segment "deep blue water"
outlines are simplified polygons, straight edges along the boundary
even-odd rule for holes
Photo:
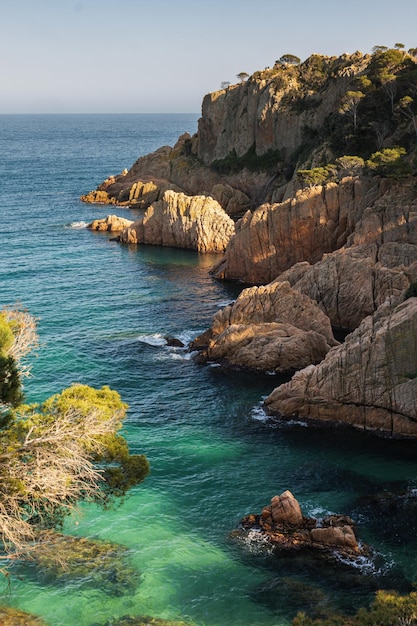
[[[183,131],[196,132],[197,114],[183,115],[112,115],[0,116],[1,306],[19,302],[37,317],[41,344],[25,389],[27,401],[39,401],[75,382],[114,387],[129,405],[125,434],[133,451],[147,454],[152,473],[119,508],[107,512],[88,506],[66,524],[67,533],[115,541],[131,549],[131,563],[140,575],[138,584],[118,596],[109,592],[109,586],[80,579],[64,583],[41,580],[24,572],[12,578],[11,593],[4,593],[3,602],[39,615],[52,626],[93,626],[124,615],[143,615],[185,620],[200,626],[277,626],[289,623],[296,610],[317,597],[323,605],[350,610],[368,601],[373,589],[384,585],[404,589],[416,579],[416,518],[391,509],[387,518],[368,503],[371,494],[417,488],[417,467],[414,444],[386,442],[353,433],[317,430],[298,424],[269,424],[261,409],[262,398],[278,383],[273,377],[261,377],[199,365],[182,349],[167,347],[164,337],[170,334],[186,342],[208,327],[215,311],[238,294],[238,286],[215,281],[208,272],[217,257],[167,248],[120,246],[101,233],[93,233],[82,226],[113,211],[128,218],[133,211],[81,204],[79,196],[131,164],[139,157],[163,145],[173,145]],[[292,490],[306,514],[345,513],[354,517],[360,537],[374,547],[378,556],[361,567],[348,567],[344,574],[298,559],[278,560],[262,551],[261,546],[234,542],[229,535],[244,515],[258,511],[284,489]]]

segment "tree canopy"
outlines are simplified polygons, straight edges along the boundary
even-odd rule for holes
[[[32,315],[13,309],[0,312],[0,362],[2,381],[0,385],[0,537],[6,554],[24,554],[36,548],[36,537],[39,530],[56,528],[80,501],[92,501],[107,507],[145,478],[149,471],[149,465],[145,455],[131,455],[126,440],[120,433],[127,408],[117,392],[107,387],[95,389],[85,385],[75,384],[40,404],[22,404],[21,378],[27,373],[23,360],[27,352],[37,344],[36,325]]]

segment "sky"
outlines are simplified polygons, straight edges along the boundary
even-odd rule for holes
[[[294,54],[304,60],[313,53],[336,55],[359,50],[367,54],[376,45],[392,46],[402,42],[406,49],[417,46],[417,0],[402,0],[397,4],[391,0],[69,0],[1,0],[0,23],[0,113],[200,113],[203,95],[219,89],[222,81],[236,82],[239,72],[252,73],[270,66],[285,53]]]

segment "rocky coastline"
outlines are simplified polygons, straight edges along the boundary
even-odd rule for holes
[[[119,243],[174,246],[219,253],[219,260],[210,272],[215,279],[239,281],[245,287],[236,301],[215,315],[211,327],[190,345],[202,362],[215,361],[227,366],[292,376],[290,381],[277,387],[265,401],[266,412],[280,418],[302,417],[324,425],[344,424],[387,437],[417,438],[417,152],[411,117],[400,115],[408,89],[402,77],[417,74],[417,59],[407,53],[394,50],[366,55],[357,53],[336,58],[314,55],[300,65],[280,64],[252,76],[243,84],[233,85],[205,97],[196,135],[183,134],[173,148],[166,146],[139,160],[128,170],[107,179],[98,188],[82,197],[83,202],[144,208],[144,215],[134,223],[124,224],[114,216],[90,227],[116,233]],[[364,104],[360,128],[352,130],[346,95],[361,83]],[[393,111],[384,100],[383,69],[388,62],[400,89]],[[386,134],[370,135],[376,128],[372,112],[378,104],[386,118]],[[335,332],[347,338],[339,345]]]

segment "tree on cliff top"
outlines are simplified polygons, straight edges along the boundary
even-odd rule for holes
[[[56,527],[82,501],[91,501],[107,506],[145,478],[150,468],[144,455],[130,455],[126,440],[119,434],[127,407],[116,392],[107,387],[98,390],[84,385],[74,385],[41,404],[25,405],[20,403],[21,386],[20,377],[26,373],[21,361],[36,342],[35,322],[29,314],[14,310],[5,310],[0,315],[0,348],[3,358],[8,360],[8,373],[0,389],[0,537],[7,559],[10,555],[21,556],[36,548],[36,537],[39,530]]]

